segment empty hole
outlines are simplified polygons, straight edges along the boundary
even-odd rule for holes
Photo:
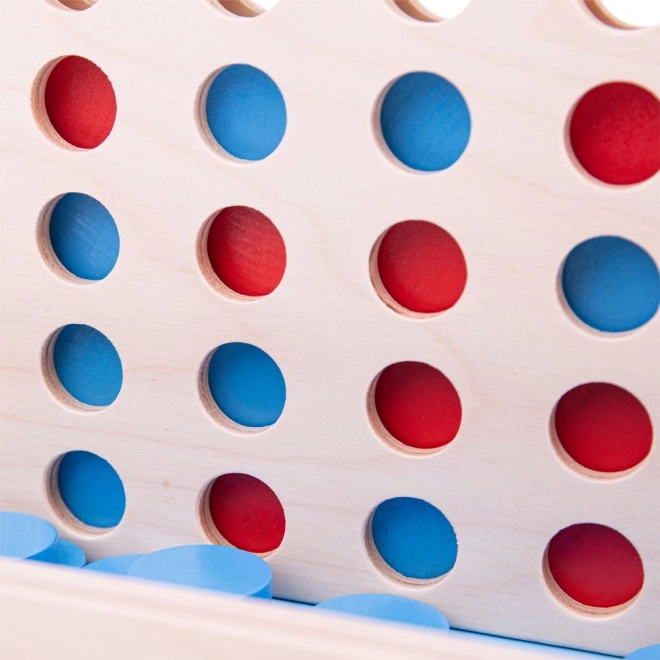
[[[649,91],[632,83],[622,82],[612,82],[595,87],[585,94],[576,105],[570,117],[569,132],[571,147],[577,160],[588,174],[607,184],[626,185],[642,182],[655,175],[660,167],[660,101]]]
[[[554,536],[548,545],[544,561],[545,578],[553,594],[567,606],[592,614],[609,614],[614,613],[629,605],[640,592],[644,581],[644,571],[641,558],[632,543],[616,530],[600,524],[582,523],[564,528]]]
[[[111,83],[106,74],[90,60],[77,56],[67,56],[48,65],[37,81],[37,89],[35,95],[35,113],[39,122],[49,136],[60,143],[83,149],[91,149],[99,146],[109,135],[114,125],[117,109],[115,94]]]
[[[394,0],[395,4],[403,11],[410,16],[419,20],[430,22],[437,22],[444,19],[450,19],[454,18],[464,11],[470,2],[470,0]]]
[[[98,0],[50,0],[55,4],[62,7],[73,10],[78,11],[82,11],[88,9],[92,7],[96,4]]]
[[[43,370],[46,381],[52,392],[61,402],[83,411],[97,410],[113,403],[121,390],[123,378],[122,364],[116,349],[106,336],[90,326],[78,324],[71,324],[64,327],[54,333],[45,346],[43,358]]]
[[[116,471],[106,460],[95,454],[87,451],[72,451],[59,458],[51,472],[49,497],[56,511],[70,523],[92,528],[86,531],[106,530],[117,526],[123,517],[126,505],[125,491],[121,479]]]
[[[637,244],[622,238],[610,236],[601,236],[584,241],[574,248],[565,260],[561,274],[561,286],[566,303],[578,319],[590,327],[600,331],[614,333],[629,331],[640,327],[653,318],[660,303],[660,275],[656,264],[649,254]]]
[[[367,549],[376,566],[392,579],[415,585],[421,585],[436,581],[448,574],[456,562],[458,549],[456,536],[452,525],[439,509],[424,500],[408,497],[397,497],[382,502],[372,514],[367,531]]]
[[[286,524],[284,510],[279,499],[272,489],[262,481],[250,475],[237,473],[223,475],[215,479],[208,489],[203,501],[202,521],[209,537],[216,542],[262,555],[270,554],[280,546],[284,537]]]
[[[243,17],[252,17],[257,16],[272,9],[278,4],[279,0],[217,0],[220,5],[235,15]]]
[[[463,293],[467,279],[467,266],[460,246],[448,232],[430,222],[419,220],[408,220],[394,225],[379,238],[372,252],[370,268],[373,284],[384,302],[396,311],[427,315],[440,313],[454,306]]]
[[[448,378],[432,366],[418,362],[399,362],[389,366],[380,373],[372,387],[370,402],[372,422],[380,436],[400,449],[410,449],[428,453],[446,446],[456,437],[461,423],[462,411],[459,395]]]
[[[471,130],[471,120],[467,105],[460,91],[449,81],[433,73],[425,72],[407,73],[396,80],[387,90],[382,101],[379,115],[382,138],[393,155],[402,163],[413,170],[431,172],[443,170],[451,166],[460,158],[467,146]]]
[[[280,143],[286,130],[287,116],[284,99],[277,84],[265,73],[259,69],[245,64],[233,64],[221,70],[211,78],[202,92],[200,108],[203,130],[212,145],[219,146],[222,151],[240,160],[249,161],[259,161],[273,153]]]
[[[608,25],[621,28],[631,28],[652,27],[660,24],[660,3],[652,0],[585,0],[588,7],[596,16]]]
[[[645,408],[637,398],[623,388],[607,383],[588,383],[577,387],[564,394],[556,406],[554,417],[556,440],[571,460],[590,471],[612,475],[633,469],[645,459],[651,450],[653,431],[650,418]]]
[[[47,263],[59,274],[87,281],[97,281],[105,278],[114,268],[119,252],[119,234],[113,218],[105,206],[91,196],[80,193],[67,193],[56,200],[45,213],[38,239],[41,251]]]
[[[286,398],[286,388],[284,378],[277,364],[266,352],[251,344],[235,342],[221,345],[210,354],[205,361],[200,372],[200,392],[202,400],[207,410],[215,420],[235,431],[252,432],[262,430],[274,424],[282,414]]]
[[[232,206],[219,211],[205,226],[201,235],[200,255],[201,267],[211,284],[222,291],[225,286],[230,292],[249,297],[260,297],[272,293],[282,280],[286,265],[286,248],[280,232],[268,217],[253,208],[242,206]],[[218,280],[224,287],[217,287]]]

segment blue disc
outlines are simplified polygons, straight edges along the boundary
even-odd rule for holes
[[[423,500],[409,497],[399,497],[387,500],[377,507],[372,518],[371,529],[373,541],[376,549],[387,565],[402,576],[417,579],[433,579],[444,575],[452,569],[456,561],[458,549],[456,535],[451,524],[439,509]]]
[[[397,159],[412,169],[428,172],[444,170],[454,164],[466,149],[471,134],[471,119],[467,105],[460,91],[449,81],[433,73],[425,72],[413,72],[400,77],[389,89],[385,95],[380,112],[381,131],[386,144]]]
[[[124,488],[121,479],[115,470],[105,459],[86,451],[73,451],[64,455],[59,465],[57,473],[57,483],[61,499],[74,517],[87,525],[100,528],[110,528],[118,525],[124,514],[126,503]]]
[[[115,266],[119,253],[119,234],[114,219],[105,207],[91,196],[80,193],[66,193],[55,205],[51,214],[49,229],[50,240],[54,253],[65,268],[74,275],[83,279],[96,281],[105,278]]]
[[[52,546],[46,550],[29,558],[32,560],[48,563],[70,566],[71,567],[80,568],[84,566],[86,562],[86,558],[83,550],[74,543],[64,539],[58,538]]]
[[[61,384],[72,397],[85,404],[93,406],[107,406],[114,402],[122,388],[123,372],[121,361],[116,349],[107,337],[97,330],[87,325],[72,324],[64,327],[59,334],[55,342],[53,355],[55,371]]]
[[[224,150],[236,158],[252,161],[262,160],[268,156],[278,147],[285,133],[287,122],[287,115],[284,99],[276,83],[264,72],[254,67],[243,64],[235,64],[222,69],[215,77],[208,90],[206,102],[206,120],[213,137]]]
[[[245,596],[271,598],[272,571],[267,563],[255,555],[232,547],[211,545],[191,545],[170,548],[155,552],[138,559],[129,570],[128,576],[195,587]]]
[[[104,558],[90,563],[85,566],[83,570],[88,570],[112,574],[123,575],[127,575],[129,570],[137,560],[146,555],[140,554],[127,554]]]
[[[348,613],[373,618],[423,626],[444,630],[449,630],[449,625],[445,616],[432,606],[416,600],[400,596],[381,594],[356,594],[331,599],[317,605],[318,608]]]
[[[36,516],[14,512],[0,511],[0,556],[18,559],[26,559],[45,551],[55,543],[57,538],[56,529],[48,522]]]
[[[646,251],[631,241],[613,236],[602,236],[582,242],[569,253],[562,270],[562,285],[565,298],[573,313],[583,322],[591,327],[604,332],[621,332],[633,330],[645,324],[656,314],[660,301],[660,276],[657,265]]]
[[[660,644],[656,644],[648,646],[639,649],[626,656],[624,660],[660,660]]]
[[[286,389],[283,375],[275,361],[266,353],[254,345],[236,342],[222,345],[215,351],[209,364],[208,379],[209,388],[213,398],[219,409],[231,420],[245,427],[257,428],[273,425],[282,414],[286,398]]]

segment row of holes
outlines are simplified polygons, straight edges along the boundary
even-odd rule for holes
[[[598,85],[584,95],[569,114],[566,132],[572,160],[580,170],[595,180],[612,185],[631,185],[647,180],[660,169],[660,155],[656,147],[660,138],[660,101],[649,91],[633,83],[615,82]],[[403,75],[386,88],[376,104],[376,139],[390,159],[409,170],[417,172],[437,172],[447,169],[457,162],[467,148],[471,132],[471,116],[463,95],[451,82],[433,72],[414,72]],[[232,64],[214,73],[202,87],[197,112],[199,128],[207,143],[216,151],[237,161],[260,161],[271,155],[281,143],[287,127],[287,113],[284,99],[277,84],[263,71],[246,64]],[[37,78],[34,97],[34,114],[47,135],[63,146],[85,149],[98,147],[110,135],[116,118],[117,105],[113,87],[105,73],[89,60],[78,56],[68,56],[51,62]]]
[[[625,333],[643,326],[655,315],[660,303],[660,273],[651,256],[641,247],[622,238],[604,236],[586,240],[571,251],[560,268],[558,290],[562,304],[582,324],[601,333]],[[388,307],[411,318],[428,318],[449,310],[459,301],[466,287],[468,273],[466,261],[460,246],[447,231],[428,221],[410,220],[395,224],[377,239],[368,261],[375,290]],[[256,300],[272,293],[279,285],[285,273],[287,258],[285,243],[277,227],[267,216],[249,207],[233,206],[214,213],[202,226],[197,243],[197,258],[202,274],[213,289],[232,300]],[[79,193],[68,193],[47,204],[39,222],[38,242],[42,256],[54,272],[69,281],[86,284],[103,279],[113,270],[119,255],[120,237],[114,218],[102,204],[92,197]]]
[[[621,387],[605,383],[588,383],[576,387],[563,395],[552,413],[551,437],[558,454],[567,465],[588,476],[597,478],[625,476],[643,463],[651,451],[653,436],[651,420],[643,404],[633,395]],[[448,446],[458,435],[463,416],[460,396],[449,378],[433,366],[418,362],[400,362],[388,366],[375,377],[368,390],[367,412],[377,436],[393,449],[415,456],[428,456]],[[254,345],[236,342],[222,345],[209,353],[200,370],[198,379],[200,398],[210,417],[217,423],[235,433],[253,434],[266,430],[280,419],[286,403],[286,383],[279,366],[268,354]],[[44,374],[51,391],[60,402],[78,411],[96,412],[112,404],[118,396],[123,384],[123,368],[118,352],[106,336],[89,326],[68,325],[56,332],[47,343],[42,361]]]
[[[614,614],[631,605],[642,590],[644,579],[642,559],[630,541],[614,529],[593,523],[582,523],[562,529],[550,540],[543,555],[542,568],[548,586],[560,602],[579,612],[595,615]],[[425,500],[409,497],[397,497],[382,502],[368,516],[364,533],[364,547],[373,564],[388,578],[406,586],[416,587],[433,585],[447,577],[457,562],[459,543],[452,524],[439,509]],[[283,544],[286,528],[286,515],[278,496],[266,483],[250,475],[232,472],[216,478],[202,490],[198,505],[201,526],[211,542],[235,547],[267,558]],[[48,472],[48,498],[54,510],[64,522],[78,532],[95,535],[109,531],[121,523],[126,507],[126,496],[121,477],[105,459],[86,451],[72,451],[58,458]]]
[[[660,10],[657,3],[646,0],[585,0],[586,5],[594,15],[610,26],[627,29],[660,25]],[[436,22],[454,18],[461,14],[470,4],[470,0],[393,0],[394,5],[413,18],[425,22]],[[235,15],[243,17],[254,17],[272,9],[278,4],[280,0],[217,0],[217,3]],[[50,0],[59,6],[78,11],[89,9],[96,4],[98,0]]]

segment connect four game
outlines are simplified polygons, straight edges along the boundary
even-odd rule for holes
[[[660,616],[659,397],[660,123],[659,27],[616,14],[614,0],[471,0],[454,18],[436,15],[423,0],[281,0],[268,10],[250,0],[24,0],[3,5],[1,334],[2,508],[47,520],[42,539],[76,563],[107,561],[111,572],[157,575],[159,562],[179,562],[180,546],[218,547],[243,570],[264,571],[250,593],[315,604],[359,593],[411,598],[438,609],[432,624],[620,656],[657,642]]]

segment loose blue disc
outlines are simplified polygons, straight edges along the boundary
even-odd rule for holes
[[[0,516],[0,556],[18,559],[27,559],[45,551],[55,543],[57,538],[56,529],[48,522],[36,516],[21,513],[1,511]]]
[[[43,552],[33,556],[29,559],[37,561],[68,566],[78,568],[82,568],[86,562],[86,558],[83,550],[74,543],[64,539],[58,538],[52,546]]]
[[[660,660],[660,644],[656,644],[648,646],[639,649],[626,656],[624,660]]]
[[[128,572],[128,576],[223,592],[243,596],[252,596],[264,598],[271,598],[272,571],[265,561],[253,554],[227,546],[205,545],[190,545],[169,548],[146,555],[134,563]]]
[[[129,570],[137,560],[145,556],[141,554],[126,554],[124,555],[112,556],[95,561],[88,564],[83,569],[99,572],[122,575],[127,575]]]

